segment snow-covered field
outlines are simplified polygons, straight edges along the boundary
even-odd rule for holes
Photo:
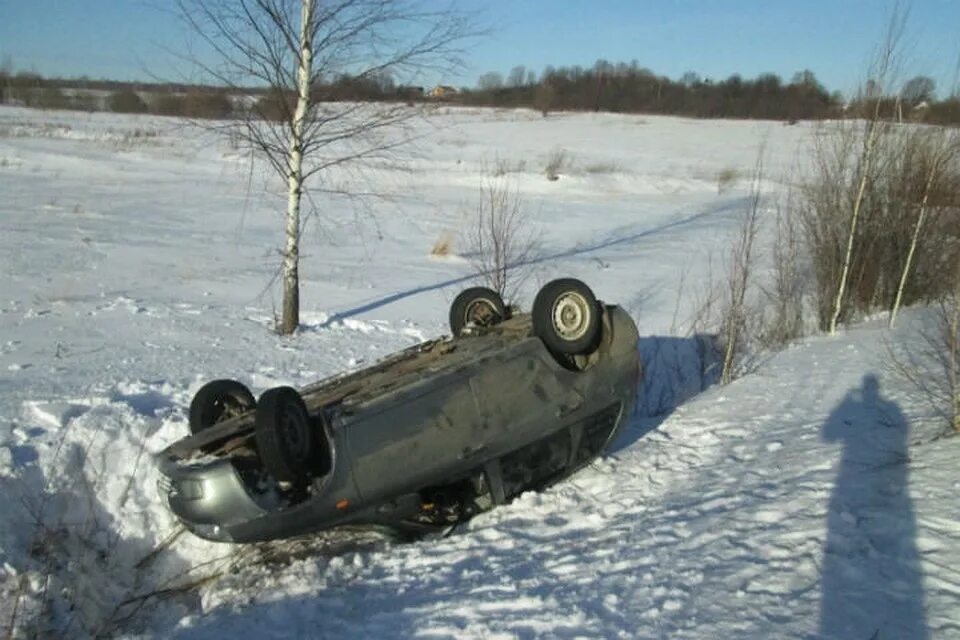
[[[759,148],[766,146],[766,193],[781,193],[813,132],[809,126],[593,114],[541,116],[526,111],[452,110],[430,116],[411,155],[338,177],[376,190],[380,197],[360,204],[318,196],[302,253],[304,328],[291,339],[272,334],[282,201],[275,181],[224,140],[169,119],[1,109],[0,114],[0,618],[0,634],[74,636],[97,634],[169,637],[409,637],[960,638],[960,439],[934,439],[940,428],[919,396],[888,367],[886,344],[909,344],[927,314],[912,309],[894,333],[880,319],[760,357],[752,372],[726,387],[712,387],[662,416],[636,416],[612,453],[567,481],[476,518],[449,537],[404,544],[319,538],[307,542],[239,547],[207,543],[179,531],[159,500],[151,454],[185,433],[190,394],[209,378],[236,377],[258,392],[279,384],[303,385],[446,331],[447,304],[471,280],[468,260],[428,255],[437,238],[463,230],[485,170],[505,166],[541,243],[520,301],[529,303],[538,285],[561,274],[582,278],[604,299],[625,306],[641,329],[644,353],[687,353],[686,322],[710,273],[716,277],[747,195],[748,179]],[[557,182],[544,177],[546,159],[562,148],[570,161]],[[683,376],[670,367],[647,369],[657,385],[681,385]]]

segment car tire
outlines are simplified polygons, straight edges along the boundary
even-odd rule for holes
[[[532,318],[534,332],[552,352],[566,356],[583,355],[593,352],[599,343],[601,328],[601,308],[590,288],[580,280],[568,278],[551,281],[538,292],[533,305]]]
[[[266,391],[262,394],[257,405],[255,425],[255,439],[259,456],[264,467],[276,480],[300,485],[306,481],[316,455],[317,444],[320,440],[301,396],[296,390],[290,387],[277,387]]]
[[[222,421],[254,409],[257,404],[252,394],[246,386],[235,380],[221,379],[209,382],[200,388],[194,396],[189,409],[188,420],[191,433],[196,434]]]
[[[501,322],[507,317],[505,305],[501,296],[494,290],[484,287],[474,287],[465,290],[456,297],[451,305],[449,318],[451,331],[453,336],[460,336],[465,328],[471,323],[476,326],[492,326]]]

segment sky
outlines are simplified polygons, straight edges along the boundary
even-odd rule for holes
[[[492,70],[506,75],[515,64],[540,72],[546,65],[591,67],[598,59],[628,63],[634,60],[658,74],[678,79],[687,70],[718,81],[735,73],[747,78],[771,71],[788,80],[797,71],[810,68],[828,89],[850,93],[865,79],[867,64],[883,33],[894,0],[456,0],[454,6],[477,12],[490,34],[471,44],[464,53],[465,69],[453,76],[425,80],[473,87],[481,74]],[[157,77],[170,80],[197,79],[169,51],[182,51],[191,41],[190,35],[171,11],[173,0],[0,0],[0,63],[12,64],[13,68],[50,75],[136,80]],[[915,0],[909,5],[908,50],[903,76],[922,74],[933,77],[943,95],[953,82],[960,50],[960,0]]]

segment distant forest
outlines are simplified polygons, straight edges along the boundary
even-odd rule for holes
[[[676,81],[634,64],[600,61],[592,67],[547,67],[540,75],[522,66],[514,67],[507,76],[493,72],[482,75],[474,88],[437,87],[431,88],[396,85],[390,76],[366,77],[341,76],[315,89],[318,101],[438,101],[463,105],[535,109],[545,116],[555,111],[594,111],[675,115],[699,118],[764,119],[790,121],[858,116],[858,99],[847,100],[838,92],[829,93],[810,70],[798,71],[788,82],[769,72],[748,80],[736,74],[718,82],[689,71]],[[239,95],[214,86],[162,83],[133,83],[104,80],[49,78],[30,72],[15,72],[9,68],[0,68],[0,103],[55,109],[100,110],[204,118],[228,118],[247,108],[251,101],[278,101],[277,93],[251,87]],[[955,91],[938,101],[935,82],[927,76],[917,76],[906,81],[898,93],[884,97],[884,112],[891,118],[943,124],[960,124],[960,95]],[[282,105],[260,103],[258,113],[283,113]],[[873,99],[878,95],[867,82],[865,94]]]

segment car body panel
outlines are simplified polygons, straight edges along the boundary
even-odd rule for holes
[[[614,437],[634,405],[639,367],[636,327],[627,313],[617,306],[605,306],[601,345],[577,366],[565,365],[532,334],[529,316],[521,316],[477,335],[427,343],[394,355],[365,370],[305,387],[300,391],[312,415],[326,418],[315,422],[324,432],[331,450],[331,467],[325,475],[313,478],[301,495],[281,497],[257,488],[271,483],[256,466],[252,443],[253,412],[210,427],[218,430],[213,438],[202,433],[182,439],[157,455],[165,481],[162,490],[171,509],[194,533],[209,539],[242,542],[284,537],[344,524],[399,522],[422,508],[422,489],[481,474],[493,504],[500,504],[530,483],[523,455],[544,459],[543,468],[532,474],[541,479],[570,473],[593,458]],[[213,454],[201,452],[219,446]]]

